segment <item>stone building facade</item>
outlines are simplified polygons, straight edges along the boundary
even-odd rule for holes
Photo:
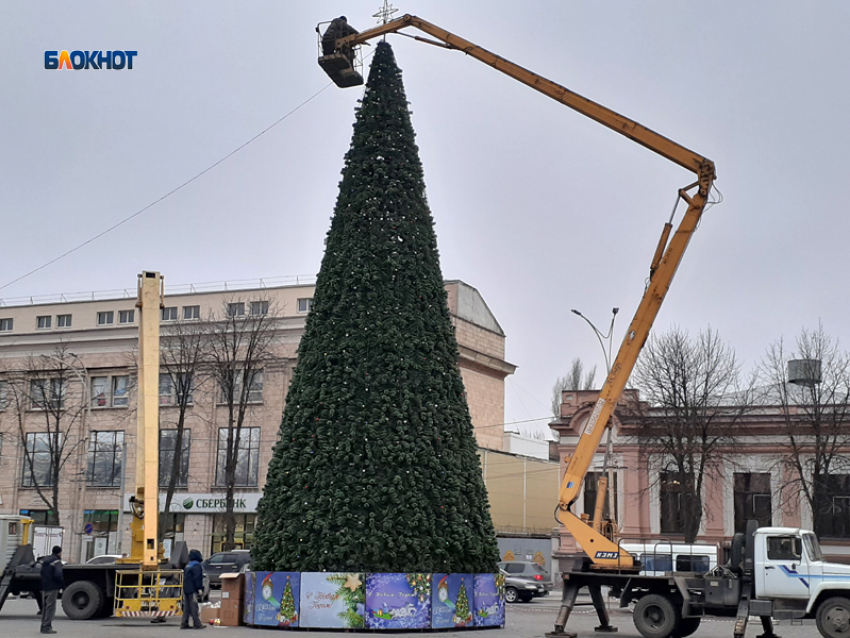
[[[95,555],[128,551],[128,534],[118,535],[129,526],[128,496],[133,490],[135,471],[135,361],[138,337],[135,289],[77,298],[19,300],[0,305],[0,513],[27,513],[42,525],[50,520],[49,509],[34,485],[59,486],[59,523],[64,529],[65,557],[82,561]],[[313,281],[230,289],[167,288],[160,322],[164,341],[179,326],[232,312],[269,312],[273,334],[271,354],[253,384],[240,457],[237,503],[237,545],[249,547],[256,522],[256,511],[271,456],[314,289]],[[166,539],[184,540],[208,553],[219,550],[223,539],[222,500],[222,436],[226,431],[226,409],[212,380],[197,378],[185,426],[189,433],[189,453],[181,463],[181,476],[166,523]],[[505,335],[478,291],[460,281],[445,282],[460,350],[459,362],[476,437],[481,447],[501,450],[504,416],[504,379],[516,369],[505,360]],[[67,418],[60,424],[64,464],[56,481],[50,478],[44,464],[46,422],[52,405],[60,405]],[[160,458],[168,460],[177,413],[174,388],[160,378]],[[32,468],[24,457],[27,449],[34,461]]]
[[[813,513],[805,500],[781,489],[793,479],[781,461],[789,452],[786,424],[779,405],[760,405],[740,410],[734,421],[735,441],[720,451],[721,466],[705,475],[703,514],[697,541],[728,548],[735,532],[744,530],[748,519],[758,520],[761,525],[813,528]],[[681,494],[676,479],[666,479],[662,464],[649,458],[641,443],[638,422],[632,415],[639,412],[651,421],[654,409],[641,405],[638,390],[625,390],[613,418],[613,454],[608,464],[614,468],[615,516],[622,541],[653,540],[683,541],[677,510]],[[598,391],[563,391],[560,418],[549,424],[560,436],[558,447],[561,477],[566,469],[566,461],[577,445],[584,425],[598,396]],[[850,563],[850,475],[843,475],[845,491],[838,489],[828,497],[832,509],[824,514],[829,520],[828,533],[821,533],[820,542],[825,554],[832,560]],[[596,498],[595,483],[603,468],[605,449],[601,446],[590,467],[583,489],[572,510],[576,514],[592,514]],[[583,552],[572,536],[561,526],[559,546],[555,553],[565,567],[571,563],[569,555]],[[850,444],[838,452],[850,460]],[[799,442],[805,443],[805,432],[801,427]]]

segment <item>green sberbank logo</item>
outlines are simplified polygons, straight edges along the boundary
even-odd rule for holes
[[[187,498],[185,499],[184,499],[182,504],[184,509],[188,510],[192,508],[194,505],[194,500],[191,498]]]

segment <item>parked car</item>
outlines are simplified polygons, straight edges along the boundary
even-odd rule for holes
[[[117,559],[121,558],[123,556],[119,554],[102,554],[89,559],[86,563],[88,565],[94,565],[111,564],[116,563]]]
[[[118,554],[103,554],[91,558],[85,563],[88,565],[100,565],[116,563],[117,559],[122,558],[122,556]],[[210,579],[205,570],[203,579],[204,587],[201,596],[201,600],[205,602],[209,600],[209,595],[211,588]]]
[[[538,586],[534,588],[533,596],[544,596],[548,595],[552,588],[552,581],[550,573],[543,567],[536,563],[529,561],[505,561],[498,563],[499,569],[505,572],[512,577],[521,579],[525,581],[529,581]]]
[[[542,592],[544,588],[543,584],[536,581],[520,577],[514,576],[500,569],[500,573],[505,576],[505,601],[509,603],[514,603],[518,601],[525,602],[529,602],[536,596],[544,595]]]
[[[212,587],[217,588],[221,587],[221,575],[225,573],[239,573],[245,564],[250,563],[250,550],[231,550],[233,551],[215,553],[202,563],[204,570],[209,576]]]

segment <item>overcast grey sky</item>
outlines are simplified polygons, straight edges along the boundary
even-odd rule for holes
[[[318,66],[315,25],[344,13],[360,31],[374,24],[379,0],[62,2],[1,0],[0,5],[0,287],[148,205],[214,163],[315,95],[312,100],[227,161],[105,237],[42,271],[0,290],[0,298],[131,287],[141,269],[160,269],[170,285],[317,273],[361,88],[334,88]],[[400,11],[421,17],[595,100],[715,161],[724,201],[706,212],[659,315],[656,332],[677,324],[695,333],[709,325],[734,347],[747,369],[757,363],[771,342],[817,324],[850,347],[850,317],[843,281],[850,265],[846,187],[850,92],[850,3],[773,0],[739,2],[623,1],[511,3],[489,0],[395,2]],[[576,356],[603,369],[601,350],[590,329],[569,311],[577,307],[600,327],[607,326],[612,306],[621,307],[617,344],[637,307],[658,235],[672,208],[677,189],[694,181],[689,172],[464,55],[391,35],[411,106],[446,278],[464,280],[479,290],[507,334],[507,359],[520,367],[506,385],[507,421],[548,420],[552,384]],[[45,71],[44,50],[138,50],[133,71]]]

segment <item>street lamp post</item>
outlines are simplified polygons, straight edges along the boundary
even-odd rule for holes
[[[619,308],[615,307],[612,310],[612,317],[607,334],[603,334],[594,324],[577,309],[571,309],[572,313],[583,319],[592,329],[602,349],[606,368],[606,378],[611,372],[611,356],[614,324]],[[614,508],[615,503],[614,494],[613,466],[609,465],[609,460],[612,456],[613,447],[612,438],[612,428],[608,428],[607,436],[606,451],[604,458],[602,471],[607,477],[607,487],[610,509],[615,515]],[[597,503],[594,514],[594,526],[601,529],[601,512],[603,504],[599,502],[599,491],[597,485]],[[605,343],[607,339],[607,351]]]

